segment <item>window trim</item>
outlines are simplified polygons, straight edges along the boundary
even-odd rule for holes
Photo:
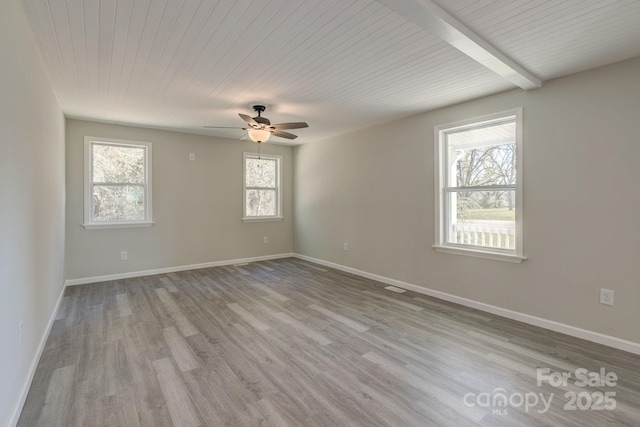
[[[434,129],[435,167],[435,236],[436,242],[432,247],[439,252],[469,256],[518,263],[525,259],[523,239],[524,235],[523,198],[523,108],[518,108],[437,126]],[[447,155],[444,134],[449,132],[502,120],[510,116],[515,116],[516,128],[515,142],[516,166],[516,180],[515,189],[516,197],[515,214],[516,218],[515,225],[515,236],[516,242],[514,250],[509,250],[446,242],[447,211],[445,212],[447,204],[445,198],[448,193],[446,189]]]
[[[243,201],[243,211],[242,222],[258,222],[281,221],[284,219],[282,212],[282,156],[276,155],[259,155],[255,153],[247,152],[243,152],[243,191],[242,195]],[[252,189],[255,187],[247,187],[246,182],[246,165],[249,158],[257,159],[276,160],[276,194],[277,200],[276,205],[277,211],[276,215],[270,216],[247,216],[247,211],[246,194],[248,189]]]
[[[81,225],[86,229],[130,228],[141,227],[148,227],[153,224],[152,215],[152,144],[148,142],[135,141],[85,136],[84,141],[84,223]],[[92,149],[93,143],[116,146],[130,146],[141,147],[145,149],[145,180],[144,185],[145,219],[136,221],[111,221],[105,222],[92,220],[93,200],[92,194],[93,182],[93,166]]]

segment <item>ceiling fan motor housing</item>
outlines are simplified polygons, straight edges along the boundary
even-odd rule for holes
[[[253,118],[257,123],[262,124],[269,126],[270,124],[270,120],[266,118],[258,116]]]

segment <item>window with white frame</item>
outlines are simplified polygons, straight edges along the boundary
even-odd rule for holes
[[[91,228],[151,226],[152,222],[151,195],[151,143],[85,137],[85,203],[84,228]]]
[[[277,220],[282,219],[281,208],[281,156],[259,155],[244,152],[244,220]]]
[[[435,127],[437,184],[436,203],[436,250],[517,262],[523,260],[522,159],[522,110],[518,109],[481,118]]]

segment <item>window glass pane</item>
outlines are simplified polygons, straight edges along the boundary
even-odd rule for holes
[[[277,160],[271,159],[264,159],[246,158],[246,187],[261,187],[276,188],[277,178],[276,172],[277,168]]]
[[[131,221],[144,220],[144,186],[140,185],[126,185],[122,186],[96,185],[93,188],[93,221]]]
[[[516,179],[515,160],[515,122],[510,122],[450,133],[446,135],[447,140],[449,172],[447,186],[513,185]]]
[[[448,199],[450,216],[448,225],[447,242],[454,243],[504,249],[515,249],[515,191],[469,191],[449,193]]]
[[[145,171],[145,149],[141,147],[136,147],[114,146],[97,144],[93,144],[93,182],[118,183],[136,183],[143,184],[145,179],[144,175]]]
[[[246,190],[246,217],[257,216],[273,216],[277,215],[277,195],[276,190]]]

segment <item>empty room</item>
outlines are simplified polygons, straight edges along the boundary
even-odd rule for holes
[[[640,425],[640,175],[640,0],[3,0],[0,4],[0,370],[0,426],[21,426],[636,426]]]

